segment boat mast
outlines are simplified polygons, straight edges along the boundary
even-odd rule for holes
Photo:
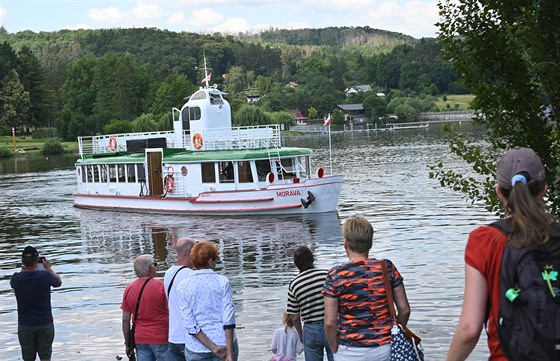
[[[204,73],[204,77],[202,81],[202,83],[205,83],[205,88],[207,89],[211,87],[209,85],[211,77],[211,73],[212,72],[208,73],[209,70],[212,70],[207,67],[206,59],[205,54],[204,52]]]

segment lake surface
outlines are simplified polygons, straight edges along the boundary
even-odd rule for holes
[[[375,133],[332,133],[333,173],[342,174],[345,178],[337,214],[295,217],[198,217],[83,210],[73,208],[74,174],[72,157],[22,157],[0,161],[0,360],[21,360],[17,334],[17,311],[15,297],[9,283],[10,277],[19,268],[22,248],[30,244],[50,259],[63,280],[63,286],[51,293],[56,332],[52,360],[115,360],[117,356],[124,356],[120,304],[124,287],[135,279],[132,262],[141,253],[153,253],[157,259],[160,278],[176,258],[172,246],[174,241],[183,236],[215,242],[221,249],[219,272],[231,279],[236,309],[237,335],[240,347],[240,361],[268,360],[271,356],[270,343],[274,329],[281,326],[281,316],[286,304],[288,282],[299,273],[292,261],[293,250],[300,245],[309,245],[314,250],[317,267],[329,268],[347,261],[342,242],[341,223],[354,214],[362,214],[371,221],[376,231],[371,256],[391,259],[402,274],[412,310],[409,326],[421,336],[427,360],[440,360],[444,358],[459,318],[462,301],[464,269],[463,253],[468,234],[476,226],[489,223],[494,217],[480,205],[472,204],[428,177],[428,165],[442,159],[449,168],[468,170],[462,162],[451,155],[439,126],[431,126],[428,130],[405,130]],[[326,134],[285,139],[287,145],[304,145],[314,149],[316,156],[314,164],[323,166],[329,174],[329,142]],[[484,332],[470,359],[479,360],[488,356]],[[476,133],[468,123],[461,129]]]

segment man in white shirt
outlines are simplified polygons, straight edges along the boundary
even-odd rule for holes
[[[181,238],[176,242],[175,247],[177,258],[177,263],[166,272],[164,278],[164,286],[168,300],[169,314],[169,334],[168,338],[169,344],[169,352],[171,359],[179,361],[186,361],[185,354],[185,339],[186,331],[181,317],[181,313],[177,291],[177,285],[189,275],[192,273],[192,263],[190,257],[190,252],[196,241],[189,238]]]

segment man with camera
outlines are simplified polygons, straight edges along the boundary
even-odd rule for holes
[[[51,287],[59,287],[63,284],[60,276],[52,269],[50,261],[44,257],[40,257],[38,252],[33,246],[26,246],[22,254],[22,271],[14,273],[9,284],[14,289],[17,302],[18,314],[18,337],[22,352],[23,361],[35,361],[37,353],[41,361],[50,361],[52,352],[52,345],[54,338],[54,328],[51,304]]]

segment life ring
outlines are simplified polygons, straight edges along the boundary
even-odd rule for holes
[[[164,183],[164,187],[167,193],[171,193],[172,192],[174,187],[174,183],[173,176],[171,175],[167,175],[165,178]]]
[[[111,151],[115,151],[117,148],[117,138],[115,136],[111,136],[109,139],[109,150]]]
[[[201,149],[201,148],[203,145],[203,139],[201,134],[199,133],[195,133],[193,136],[192,143],[193,141],[193,146],[197,149]]]

